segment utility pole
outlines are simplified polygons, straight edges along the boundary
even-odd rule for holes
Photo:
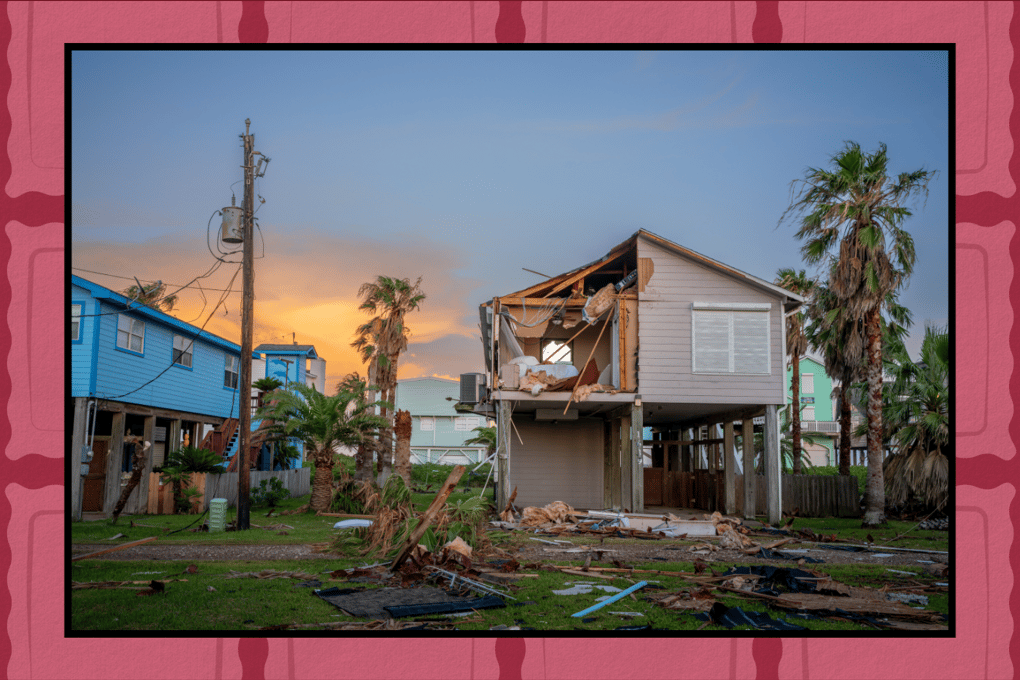
[[[238,505],[237,526],[239,530],[250,530],[250,480],[249,461],[251,434],[251,369],[253,346],[253,310],[254,288],[253,245],[254,179],[254,136],[249,133],[250,119],[245,119],[246,131],[242,136],[244,149],[244,191],[242,204],[243,216],[243,291],[241,359],[239,391],[243,392],[239,402],[239,430]]]

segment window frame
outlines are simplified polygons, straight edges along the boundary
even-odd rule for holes
[[[224,356],[224,378],[223,389],[234,391],[239,389],[239,382],[240,364],[239,357],[225,353]],[[234,385],[228,385],[227,376],[232,374],[234,377]],[[231,372],[230,370],[232,362],[235,370]]]
[[[454,420],[454,431],[461,432],[471,432],[475,427],[479,427],[481,423],[480,417],[476,416],[456,416]]]
[[[436,416],[419,416],[419,431],[425,431],[432,432],[436,431]],[[425,427],[426,423],[429,423],[430,427]]]
[[[173,334],[171,351],[173,352],[171,358],[173,366],[188,370],[193,370],[194,358],[194,339],[178,334]],[[188,357],[188,364],[178,362],[177,352],[181,352],[181,357]],[[177,349],[178,339],[182,340],[182,344],[186,345],[187,349]]]
[[[73,336],[72,334],[70,341],[75,344],[79,344],[83,343],[82,320],[85,306],[83,301],[71,301],[71,327],[77,331]],[[77,313],[74,312],[77,307]]]
[[[772,375],[772,307],[772,303],[738,302],[693,302],[691,306],[691,373],[701,375],[748,376],[767,377]],[[740,320],[736,314],[751,314],[762,315],[765,321],[764,332],[764,342],[765,370],[752,372],[737,370],[737,363],[735,323]],[[698,322],[699,314],[707,314],[716,315],[716,320],[725,319],[726,327],[726,356],[729,370],[699,369],[698,352]],[[703,355],[701,363],[706,363],[709,359]],[[751,320],[748,316],[742,320]],[[716,349],[717,355],[721,351]]]
[[[115,346],[117,350],[140,356],[144,356],[146,323],[127,314],[123,313],[119,313],[115,339]],[[135,337],[140,338],[140,350],[135,350],[131,348],[131,339]],[[128,347],[121,346],[120,341],[122,332],[127,333],[128,339]],[[123,320],[127,320],[130,322],[129,329],[124,329],[120,327]],[[137,335],[135,332],[135,324],[141,324],[141,334]]]

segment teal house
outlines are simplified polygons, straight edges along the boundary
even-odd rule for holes
[[[398,381],[396,393],[396,409],[410,411],[412,418],[411,463],[473,464],[485,459],[486,450],[484,446],[465,444],[465,440],[475,437],[474,428],[487,425],[484,417],[471,413],[460,413],[453,407],[459,401],[460,385],[458,381],[439,378],[413,378]]]
[[[838,465],[836,450],[839,436],[838,406],[832,396],[833,382],[826,373],[822,360],[806,355],[800,358],[800,400],[802,433],[811,437],[815,443],[803,442],[803,448],[808,454],[813,465]],[[788,365],[786,370],[787,400],[792,404],[792,366]]]

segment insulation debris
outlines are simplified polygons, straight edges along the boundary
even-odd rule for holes
[[[575,512],[572,507],[560,501],[554,501],[543,508],[531,507],[527,507],[522,510],[520,524],[523,526],[541,526],[547,524],[559,524],[567,521],[569,515]]]

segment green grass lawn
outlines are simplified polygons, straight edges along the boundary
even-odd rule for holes
[[[164,594],[141,597],[132,589],[85,589],[72,591],[72,630],[252,630],[267,626],[357,621],[313,595],[312,588],[297,586],[301,579],[228,578],[231,572],[255,572],[268,569],[305,572],[323,581],[323,587],[346,587],[342,581],[329,581],[329,571],[359,565],[365,561],[339,557],[336,561],[308,560],[252,562],[201,562],[196,573],[184,573],[186,562],[130,561],[119,562],[96,560],[72,563],[71,578],[77,582],[132,581],[180,578],[188,580],[167,583]],[[629,577],[614,575],[612,579],[586,578],[555,571],[537,571],[537,578],[521,578],[505,608],[484,610],[452,620],[459,630],[480,631],[501,625],[540,630],[612,630],[621,626],[648,625],[657,630],[696,630],[703,624],[692,615],[662,608],[646,597],[651,592],[676,592],[695,585],[688,577],[694,565],[684,562],[668,564],[659,562],[633,565],[639,569],[685,572],[676,576],[634,574]],[[770,608],[766,603],[720,592],[716,599],[729,606],[767,613],[775,619],[786,620],[814,631],[873,631],[869,626],[843,621],[801,619]],[[586,594],[560,595],[552,591],[566,589],[580,581],[626,589],[641,577],[650,585],[581,619],[571,615],[593,605],[605,593],[597,588]],[[863,586],[889,582],[890,576],[882,567],[825,565],[812,565],[844,583]],[[948,614],[948,595],[931,593],[928,609]],[[935,580],[918,572],[916,579],[926,582]],[[727,630],[720,626],[708,625],[705,630]],[[715,569],[725,569],[729,565],[713,564]],[[578,566],[578,562],[558,563]]]
[[[72,582],[147,581],[154,579],[188,579],[168,583],[163,594],[139,597],[137,589],[84,589],[71,591],[72,630],[254,630],[267,626],[357,621],[320,599],[294,579],[228,578],[230,572],[299,571],[313,575],[327,586],[349,587],[340,581],[329,581],[329,572],[376,561],[360,555],[360,541],[354,540],[334,559],[250,562],[202,561],[196,573],[184,573],[187,562],[88,560],[70,563]],[[452,620],[459,629],[481,631],[501,626],[540,630],[611,630],[626,626],[650,626],[656,630],[696,630],[703,624],[692,615],[662,608],[647,598],[652,592],[676,592],[693,586],[691,563],[655,561],[632,565],[637,569],[678,572],[677,576],[611,574],[611,580],[573,576],[558,571],[526,569],[538,577],[519,579],[506,608],[485,610]],[[204,521],[197,515],[124,515],[115,526],[108,520],[71,523],[72,542],[116,545],[156,535],[159,543],[189,543],[201,545],[329,543],[338,533],[332,528],[337,518],[300,514],[266,517],[269,508],[252,508],[250,519],[254,528],[246,532],[196,533],[184,528]],[[884,566],[816,564],[804,566],[848,585],[876,588],[913,579],[928,585],[941,580],[914,566],[895,567],[913,576],[894,573]],[[796,518],[792,527],[864,542],[868,533],[882,546],[917,523],[892,521],[878,530],[862,530],[858,519]],[[729,606],[767,613],[814,631],[869,631],[871,627],[843,621],[801,619],[771,608],[764,602],[717,591],[716,599]],[[597,589],[588,594],[558,595],[552,592],[582,581],[625,588],[644,576],[650,585],[581,619],[570,615],[591,606],[605,593]],[[892,544],[898,547],[949,551],[946,532],[912,530]],[[449,472],[449,466],[436,466],[426,476],[434,490],[411,492],[416,510],[425,510]],[[529,543],[530,533],[493,531],[488,534],[493,544],[508,550]],[[485,477],[462,482],[449,499],[453,504],[479,494]],[[929,610],[949,614],[949,596],[945,593],[929,593]],[[560,536],[578,546],[599,544],[598,536]],[[275,511],[297,508],[309,500],[308,496],[284,501]],[[605,543],[607,548],[645,540],[614,538]],[[294,528],[265,530],[256,527],[281,523]],[[578,566],[579,562],[546,560],[550,564]],[[721,626],[709,625],[702,630],[725,631]],[[712,569],[721,570],[729,566],[712,562]],[[484,495],[491,503],[491,481]],[[236,516],[236,510],[228,510],[228,522]]]

